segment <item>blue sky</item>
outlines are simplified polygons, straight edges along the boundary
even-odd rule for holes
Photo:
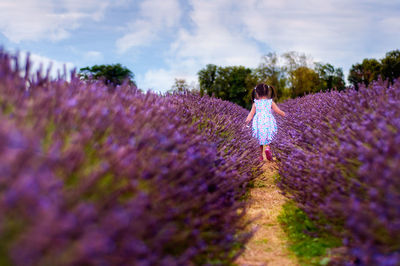
[[[8,51],[20,51],[22,55],[29,51],[37,67],[41,61],[45,67],[53,61],[53,73],[65,64],[69,69],[90,66],[97,64],[111,64],[120,63],[132,71],[139,88],[164,92],[172,87],[175,78],[185,79],[192,86],[197,86],[197,72],[209,64],[224,66],[241,65],[252,68],[256,67],[261,61],[262,56],[270,52],[275,52],[279,55],[289,51],[304,53],[315,61],[332,64],[343,69],[346,76],[352,64],[360,62],[365,58],[383,58],[386,52],[400,48],[400,0],[204,0],[101,0],[0,0],[0,45]]]

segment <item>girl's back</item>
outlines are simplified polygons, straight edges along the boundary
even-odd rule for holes
[[[271,109],[272,99],[255,99],[254,101],[256,109],[256,114],[262,112],[267,112],[271,113]]]

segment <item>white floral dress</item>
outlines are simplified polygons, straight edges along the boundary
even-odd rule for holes
[[[271,111],[272,99],[255,99],[254,102],[256,110],[252,123],[253,136],[258,139],[260,145],[266,145],[271,143],[272,139],[277,131],[276,121]]]

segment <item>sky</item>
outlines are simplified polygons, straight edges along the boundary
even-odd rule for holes
[[[134,79],[140,89],[165,92],[173,86],[175,79],[185,79],[190,86],[198,86],[197,73],[208,64],[214,64],[218,66],[243,66],[255,69],[261,62],[262,56],[274,51],[279,55],[292,50],[306,55],[316,62],[329,63],[336,67],[342,68],[346,78],[352,65],[361,62],[365,58],[382,59],[388,51],[400,49],[400,0],[195,0],[57,0],[0,0],[0,46],[12,53],[19,52],[22,58],[29,52],[35,68],[41,64],[46,68],[52,61],[52,74],[65,67],[78,70],[83,67],[104,64],[121,64],[134,72]]]

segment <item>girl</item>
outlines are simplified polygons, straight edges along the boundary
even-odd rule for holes
[[[265,153],[268,160],[272,160],[272,154],[270,150],[269,144],[271,143],[273,137],[277,130],[276,122],[271,110],[272,109],[278,114],[285,117],[285,112],[279,109],[279,107],[271,99],[275,97],[275,93],[273,87],[262,83],[256,86],[252,94],[254,103],[253,104],[250,112],[245,121],[246,125],[253,119],[252,126],[253,136],[257,138],[259,142],[261,155],[259,160],[263,160],[263,146],[266,145]]]

